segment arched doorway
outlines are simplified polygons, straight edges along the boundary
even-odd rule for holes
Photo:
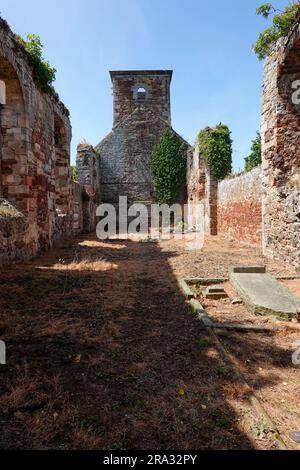
[[[26,118],[24,98],[21,86],[16,72],[12,64],[5,57],[0,57],[0,158],[1,162],[0,169],[0,195],[14,204],[22,211],[28,211],[28,194],[25,182],[25,177],[28,173],[28,131],[26,127]]]

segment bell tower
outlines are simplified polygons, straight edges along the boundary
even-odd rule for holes
[[[170,86],[173,72],[170,70],[153,70],[149,71],[111,71],[110,74],[113,85],[113,126],[116,126],[134,111],[137,107],[142,110],[151,110],[156,116],[161,118],[169,125],[171,125],[170,92]]]

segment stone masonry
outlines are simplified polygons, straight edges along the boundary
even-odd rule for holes
[[[263,173],[263,249],[265,254],[291,263],[296,266],[300,266],[300,106],[293,103],[292,97],[294,92],[293,82],[300,79],[300,28],[298,24],[286,39],[279,41],[272,55],[266,62],[264,83],[262,117]]]
[[[4,20],[0,18],[0,265],[16,259],[29,258],[52,246],[54,242],[82,231],[82,189],[71,180],[70,153],[71,127],[68,111],[56,96],[50,96],[40,90],[35,82],[27,53],[17,41],[15,35]]]
[[[84,232],[88,233],[96,229],[96,208],[101,200],[100,177],[100,166],[99,155],[91,145],[87,144],[79,144],[77,148],[77,155],[76,166],[78,174],[78,181],[79,185],[83,190],[84,198],[82,211],[83,223],[83,228]]]
[[[197,144],[193,152],[191,149],[188,153],[187,166],[187,188],[190,219],[194,228],[197,228],[197,220],[196,213],[198,204],[202,204],[204,207],[204,229],[206,234],[211,235],[217,235],[217,194],[218,186],[217,181],[213,178],[209,169],[205,163],[202,155],[200,155]]]
[[[163,131],[167,128],[171,128],[170,91],[170,87],[173,71],[165,70],[157,71],[118,71],[110,72],[113,85],[114,112],[112,132],[100,142],[96,149],[100,156],[101,190],[103,202],[117,203],[119,196],[127,196],[129,204],[136,202],[150,202],[154,200],[151,177],[150,164],[153,146],[158,143]]]
[[[228,178],[222,181],[218,184],[217,205],[217,234],[229,236],[234,239],[258,246],[262,246],[262,193],[261,170],[260,166],[251,171],[232,178]]]
[[[5,21],[0,18],[0,264],[31,257],[52,246],[57,241],[78,233],[96,229],[96,205],[100,202],[117,203],[119,196],[127,196],[129,204],[136,202],[152,202],[154,198],[150,168],[153,146],[158,142],[163,131],[171,126],[170,87],[173,72],[168,70],[144,71],[116,71],[110,73],[113,85],[114,115],[112,132],[95,148],[87,144],[79,144],[77,156],[78,183],[72,183],[70,161],[71,126],[68,111],[56,96],[50,96],[41,91],[35,82],[27,54]],[[187,157],[187,188],[189,208],[192,217],[198,202],[204,206],[205,232],[211,235],[219,234],[249,243],[262,246],[265,255],[281,259],[296,266],[300,265],[300,133],[300,26],[296,25],[287,38],[279,41],[265,64],[262,116],[262,135],[263,157],[262,167],[218,183],[212,176],[197,148],[189,149]]]
[[[262,247],[263,253],[267,256],[280,259],[292,264],[296,267],[300,265],[300,107],[299,103],[300,57],[300,26],[296,25],[288,36],[277,43],[272,54],[266,61],[264,75],[262,115],[262,148],[263,158],[262,167],[236,177],[225,180],[217,184],[217,191],[208,191],[208,187],[214,187],[210,176],[205,168],[204,159],[195,152],[189,165],[188,180],[188,191],[189,203],[192,208],[196,201],[203,200],[205,205],[206,231],[212,234],[207,228],[212,217],[212,226],[218,225],[216,233]],[[212,210],[213,200],[217,211]],[[298,102],[294,102],[293,97],[298,98]]]

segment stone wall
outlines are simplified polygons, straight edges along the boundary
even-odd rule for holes
[[[203,205],[204,210],[203,214],[204,218],[203,224],[205,233],[209,235],[221,235],[231,237],[237,240],[257,245],[261,244],[262,220],[262,201],[261,168],[256,168],[251,172],[242,174],[238,177],[227,179],[218,183],[206,166],[204,159],[199,153],[198,146],[193,152],[189,152],[188,158],[187,179],[189,213],[195,227],[197,205]]]
[[[127,196],[130,204],[140,201],[152,201],[154,197],[153,193],[150,166],[153,146],[159,142],[161,134],[167,126],[166,122],[156,117],[150,110],[145,110],[139,107],[135,111],[117,126],[113,130],[96,148],[100,155],[101,177],[101,189],[103,202],[117,203],[119,196]]]
[[[0,218],[0,262],[29,258],[49,248],[57,241],[70,236],[82,230],[82,189],[73,185],[71,178],[70,155],[71,127],[68,111],[56,96],[50,96],[42,91],[35,82],[27,53],[17,41],[15,36],[5,21],[0,18],[0,196],[19,216],[11,216],[12,210],[8,211],[3,209]]]
[[[77,152],[76,165],[78,176],[78,181],[79,185],[85,188],[86,192],[92,195],[96,202],[99,202],[101,198],[100,181],[101,177],[100,170],[100,162],[99,155],[92,145],[88,144],[79,144],[77,147]]]
[[[102,194],[101,196],[100,182],[101,178],[100,167],[100,161],[98,152],[89,144],[79,144],[77,148],[77,155],[76,164],[78,175],[78,181],[83,193],[82,212],[83,230],[86,234],[96,229],[96,209],[101,200]]]
[[[114,122],[112,132],[102,140],[96,148],[100,156],[101,190],[103,202],[116,204],[121,196],[127,196],[129,205],[136,202],[153,202],[154,198],[150,166],[153,147],[158,143],[163,132],[167,128],[171,129],[170,92],[170,86],[172,75],[171,71],[162,70],[160,71],[131,71],[111,72],[113,86],[114,106]]]
[[[16,260],[26,259],[28,256],[28,241],[26,237],[27,235],[27,224],[24,215],[4,199],[0,199],[0,266]]]
[[[262,115],[263,175],[263,249],[265,254],[291,263],[296,266],[300,266],[300,108],[299,104],[294,104],[292,98],[294,91],[293,82],[300,79],[300,28],[298,24],[287,38],[279,41],[273,53],[265,63]]]
[[[257,167],[251,171],[236,177],[223,180],[218,184],[217,203],[217,234],[231,237],[236,240],[259,246],[261,246],[262,240],[262,197],[261,168]]]
[[[204,162],[204,160],[199,153],[199,149],[197,145],[193,152],[189,150],[187,164],[187,183],[188,203],[190,218],[195,229],[199,223],[197,212],[199,215],[199,204],[204,207],[200,210],[204,216],[203,226],[206,234],[211,235],[217,235],[217,182],[213,177]]]
[[[78,183],[73,182],[72,185],[72,200],[73,204],[72,213],[73,217],[72,218],[72,227],[74,235],[80,234],[83,230],[84,226],[83,221],[83,190],[82,186]]]

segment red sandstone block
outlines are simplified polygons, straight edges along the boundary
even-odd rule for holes
[[[32,176],[25,176],[24,179],[24,185],[31,186],[32,186],[33,179]]]

